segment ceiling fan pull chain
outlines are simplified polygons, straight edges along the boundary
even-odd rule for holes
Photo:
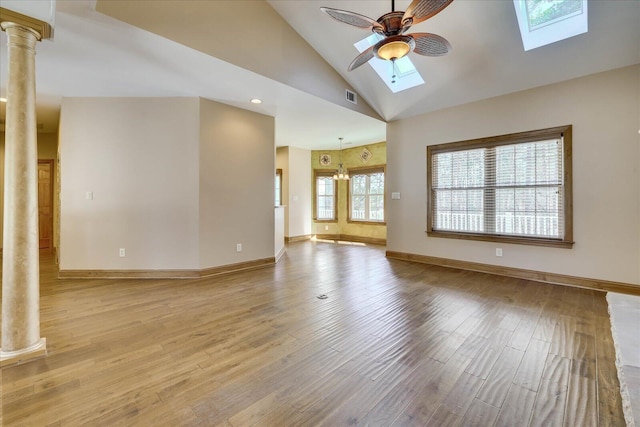
[[[396,76],[396,59],[394,58],[391,59],[392,65],[392,78],[391,83],[393,84],[397,81],[395,80]]]

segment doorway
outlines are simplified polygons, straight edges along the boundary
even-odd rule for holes
[[[50,252],[53,248],[53,209],[54,159],[47,159],[45,160],[38,160],[38,201],[39,223],[39,246],[40,250]]]

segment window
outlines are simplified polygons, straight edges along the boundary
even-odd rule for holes
[[[336,185],[333,179],[333,171],[315,171],[315,207],[314,211],[315,213],[314,220],[319,221],[335,221],[337,218],[336,210],[337,211]]]
[[[555,128],[432,146],[427,147],[428,173],[428,214],[427,234],[432,236],[568,247],[572,245],[571,125]]]
[[[349,184],[349,221],[355,221],[374,222],[379,223],[384,222],[384,168],[375,168],[377,169],[355,170],[350,168],[351,177]]]
[[[524,49],[526,51],[588,32],[588,0],[513,0]]]
[[[282,169],[276,169],[275,180],[275,206],[281,206],[282,202]]]

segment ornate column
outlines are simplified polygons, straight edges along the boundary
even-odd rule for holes
[[[46,354],[46,340],[40,337],[39,304],[39,257],[37,145],[35,98],[35,45],[42,35],[28,26],[4,20],[0,26],[8,35],[8,84],[5,129],[5,176],[2,294],[2,335],[0,357],[0,365],[11,364]]]

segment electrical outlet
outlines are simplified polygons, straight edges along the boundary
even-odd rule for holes
[[[328,231],[329,230],[329,226],[327,225],[325,225],[324,228],[325,231]]]
[[[120,248],[119,251],[119,257],[125,257],[125,248]]]
[[[242,250],[242,244],[240,243],[239,242],[236,246],[236,252],[241,252]]]
[[[503,253],[502,248],[496,248],[495,253],[497,258],[498,257],[502,257],[503,255]]]

